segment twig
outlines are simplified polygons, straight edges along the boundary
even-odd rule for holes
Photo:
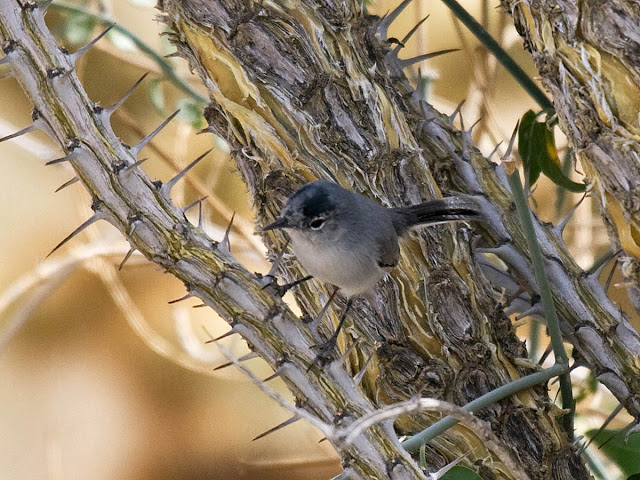
[[[531,214],[522,185],[519,172],[517,168],[512,174],[508,175],[508,179],[524,233],[529,247],[532,265],[544,311],[547,327],[553,348],[556,364],[568,366],[568,357],[564,348],[559,322],[555,308],[553,297],[544,266],[544,262],[531,217]],[[573,438],[573,413],[575,409],[569,372],[565,372],[560,375],[560,389],[562,396],[562,408],[570,412],[564,416],[564,424],[570,438]]]
[[[348,445],[366,429],[385,420],[397,418],[398,416],[420,411],[436,411],[455,418],[469,428],[486,444],[487,450],[493,451],[510,470],[514,478],[518,480],[529,480],[529,477],[514,460],[498,438],[484,422],[464,409],[451,403],[430,398],[416,398],[410,400],[383,407],[358,419],[346,427],[336,432],[338,438],[343,436],[343,442]]]

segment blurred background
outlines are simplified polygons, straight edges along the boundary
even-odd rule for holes
[[[287,412],[265,396],[235,367],[213,370],[227,360],[208,339],[229,329],[209,308],[191,308],[198,300],[167,304],[185,294],[184,285],[134,253],[121,272],[117,269],[130,248],[119,233],[107,224],[97,223],[50,257],[45,257],[54,246],[91,215],[88,196],[79,182],[53,193],[75,175],[66,164],[43,166],[63,153],[43,133],[33,132],[0,145],[4,173],[0,178],[0,215],[5,228],[0,236],[0,466],[0,479],[206,479],[330,478],[341,471],[338,457],[317,431],[300,421],[258,441],[253,438],[290,417]],[[200,215],[211,238],[221,239],[232,212],[237,212],[231,248],[249,270],[265,273],[269,270],[259,238],[253,236],[254,225],[248,195],[223,141],[196,132],[205,126],[199,113],[205,92],[182,59],[163,57],[174,50],[161,34],[165,26],[155,20],[154,0],[102,0],[82,2],[54,2],[46,20],[59,43],[73,52],[116,21],[117,27],[80,59],[77,72],[92,100],[110,107],[144,72],[152,72],[113,117],[113,127],[124,143],[134,145],[178,107],[182,112],[142,152],[148,174],[164,181],[212,145],[217,149],[172,191],[175,204],[187,205],[208,194],[188,212],[195,223]],[[537,105],[439,1],[415,0],[392,26],[390,36],[401,39],[424,15],[431,15],[402,50],[401,58],[451,48],[460,50],[411,67],[409,78],[426,77],[425,95],[441,111],[450,115],[461,102],[466,128],[478,120],[473,137],[485,154],[510,137],[517,119]],[[586,269],[609,249],[608,237],[588,196],[568,226],[566,238],[579,264]],[[537,74],[510,20],[495,1],[469,0],[461,2],[533,78]],[[609,393],[594,385],[587,372],[578,369],[573,374],[580,397],[577,424],[582,432],[600,425],[617,404]],[[8,76],[0,79],[0,138],[30,124],[31,106],[14,78]],[[556,222],[581,198],[569,193],[558,208],[557,187],[541,179],[534,194],[540,218]],[[237,356],[247,352],[245,343],[236,334],[223,341]],[[610,292],[624,307],[626,298],[615,271]],[[273,372],[257,358],[247,363],[261,379]],[[386,1],[368,5],[369,12],[381,15],[397,5]],[[518,333],[526,339],[531,321],[518,321]],[[619,475],[605,458],[595,458],[612,476]],[[629,421],[622,412],[611,425],[619,428]],[[291,398],[278,378],[269,385]],[[561,155],[566,143],[558,130],[555,137]],[[163,75],[160,64],[173,68],[175,79]],[[157,56],[141,52],[141,44]],[[10,70],[2,65],[0,78]]]

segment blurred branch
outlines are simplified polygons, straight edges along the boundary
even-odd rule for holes
[[[160,69],[171,83],[172,83],[180,90],[201,104],[206,104],[207,100],[190,87],[181,77],[177,75],[174,68],[164,57],[160,55],[141,39],[131,31],[115,23],[113,19],[100,13],[89,10],[83,6],[60,1],[56,1],[50,5],[50,8],[58,10],[62,12],[81,13],[98,21],[104,25],[113,25],[113,30],[123,35],[134,43],[139,50],[145,55],[149,57]]]
[[[6,321],[0,339],[0,353],[4,350],[9,342],[36,308],[71,274],[79,268],[83,267],[87,261],[97,257],[111,257],[114,261],[126,253],[127,248],[119,246],[107,245],[102,241],[84,245],[73,249],[65,256],[61,258],[49,258],[40,263],[32,270],[21,276],[8,287],[0,293],[0,316],[6,313],[13,304],[21,300],[25,303]]]
[[[185,180],[190,185],[203,197],[205,202],[221,217],[221,225],[229,224],[234,213],[231,209],[217,198],[199,179],[192,175],[188,175]],[[244,241],[252,246],[255,252],[263,253],[264,246],[260,239],[254,234],[254,225],[242,216],[235,215],[232,228],[240,234]],[[152,141],[147,146],[177,173],[182,169],[171,156],[168,155]],[[117,113],[127,127],[142,137],[144,133],[135,120],[124,110],[118,110]]]
[[[543,109],[554,109],[553,104],[544,93],[500,45],[485,29],[482,25],[475,20],[456,0],[441,0],[470,31],[496,58],[532,98]]]

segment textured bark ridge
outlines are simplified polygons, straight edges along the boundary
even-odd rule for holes
[[[636,308],[640,310],[640,296],[637,289],[640,283],[640,166],[640,7],[637,2],[625,0],[597,1],[547,1],[504,1],[505,6],[512,10],[516,25],[533,57],[547,87],[552,93],[562,129],[569,139],[583,166],[601,206],[604,219],[613,240],[627,255],[622,264],[623,274],[635,284],[629,289]]]
[[[474,185],[452,183],[451,175],[459,167],[470,169],[466,156],[478,157],[477,151],[450,124],[448,120],[414,98],[384,41],[379,19],[360,15],[357,2],[347,8],[321,3],[295,2],[284,6],[220,2],[163,1],[158,7],[167,13],[166,21],[176,33],[175,42],[208,87],[214,103],[205,111],[212,130],[228,139],[234,147],[238,164],[255,200],[255,207],[264,222],[271,221],[289,195],[307,181],[327,177],[371,196],[388,205],[411,205],[440,194],[438,185],[459,186],[474,195],[483,192],[474,179]],[[354,325],[347,330],[347,344],[362,339],[350,367],[357,372],[376,341],[381,343],[362,383],[367,396],[378,405],[405,400],[415,395],[434,396],[463,404],[527,371],[517,365],[525,355],[491,289],[469,255],[469,230],[461,229],[456,237],[449,228],[427,231],[403,243],[402,266],[365,302],[358,302]],[[564,433],[560,431],[541,389],[514,402],[507,401],[480,415],[519,453],[525,471],[533,478],[567,478],[587,478],[586,472],[570,453]],[[445,463],[446,451],[479,444],[461,429],[450,432],[428,449],[429,460],[435,465]],[[304,287],[297,299],[310,316],[322,305],[315,292],[322,284]],[[402,432],[415,432],[434,420],[432,414],[401,418],[395,425]],[[294,262],[285,270],[289,280],[303,276]],[[494,167],[479,157],[480,170],[491,176]],[[509,195],[497,180],[505,207],[510,208]],[[487,205],[487,215],[500,224],[493,206]],[[510,476],[501,466],[493,469],[498,478]],[[509,236],[500,226],[495,239],[505,240]],[[282,246],[282,238],[277,234],[272,240]]]
[[[293,2],[276,4],[233,1],[164,1],[160,6],[165,21],[173,28],[175,43],[208,87],[212,101],[206,112],[212,129],[230,141],[262,222],[272,219],[289,194],[307,180],[325,176],[391,205],[410,205],[439,194],[439,187],[474,194],[484,206],[485,219],[473,228],[444,226],[422,231],[402,243],[402,265],[367,298],[356,303],[342,348],[359,340],[346,370],[340,362],[307,370],[316,354],[310,347],[320,340],[316,333],[298,319],[260,277],[246,271],[224,247],[190,224],[170,199],[171,183],[152,182],[136,163],[139,148],[122,145],[109,126],[109,110],[97,108],[88,98],[73,71],[73,57],[58,48],[45,25],[41,8],[0,0],[0,32],[6,57],[34,105],[34,123],[56,139],[94,199],[94,219],[105,219],[117,227],[139,251],[185,282],[187,290],[218,311],[285,380],[301,406],[326,423],[344,427],[381,406],[418,395],[439,397],[462,404],[532,370],[494,291],[506,288],[507,296],[522,287],[528,292],[519,297],[520,304],[534,303],[536,288],[527,258],[527,246],[515,216],[503,169],[485,160],[472,145],[468,133],[455,131],[450,121],[414,95],[385,44],[385,21],[361,15],[358,3]],[[536,223],[566,335],[582,358],[634,416],[640,413],[640,377],[637,362],[640,340],[591,275],[586,277],[570,259],[558,230]],[[532,479],[572,479],[589,477],[557,421],[558,412],[541,386],[504,401],[480,413]],[[350,443],[333,440],[352,478],[423,478],[423,474],[398,443],[392,424],[386,421],[365,430]],[[468,458],[488,479],[516,477],[469,429],[457,426],[427,447],[428,464],[436,468],[471,450]],[[325,286],[311,283],[299,289],[298,300],[309,316],[317,312],[327,296]],[[471,256],[470,240],[501,257],[511,269],[501,273],[485,265],[482,255]],[[399,419],[395,427],[402,432],[414,432],[433,421],[427,413]],[[376,353],[359,387],[352,378],[374,349]],[[302,276],[296,262],[287,262],[283,273],[289,280]],[[266,240],[278,250],[284,242],[278,234]],[[340,312],[340,301],[329,314],[334,321]]]

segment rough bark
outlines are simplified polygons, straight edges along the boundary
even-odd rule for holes
[[[470,253],[470,229],[444,227],[421,232],[403,243],[402,265],[366,300],[358,301],[345,342],[361,339],[347,371],[339,362],[306,371],[315,354],[309,347],[319,340],[256,275],[250,274],[224,249],[186,221],[181,211],[171,203],[168,192],[138,169],[125,169],[137,159],[116,138],[105,115],[90,102],[73,71],[68,55],[57,48],[37,8],[21,8],[15,2],[0,2],[0,27],[5,53],[36,109],[37,122],[59,142],[92,195],[97,218],[104,218],[121,230],[138,250],[185,282],[189,291],[217,310],[286,381],[303,407],[325,422],[345,425],[379,406],[419,395],[443,398],[462,404],[532,370],[522,362],[525,352],[479,266],[483,259]],[[527,246],[515,216],[503,169],[485,160],[472,145],[468,133],[455,131],[449,120],[416,98],[380,38],[379,19],[362,15],[357,3],[298,3],[284,5],[231,2],[166,1],[161,5],[180,49],[201,76],[214,101],[206,111],[212,129],[229,139],[262,221],[271,220],[290,193],[307,180],[326,176],[372,196],[389,205],[408,205],[438,194],[440,186],[477,195],[485,208],[485,223],[477,228],[486,243],[512,267],[507,275],[484,270],[503,286],[523,285],[535,299],[535,284],[527,261]],[[640,352],[640,341],[592,277],[585,277],[572,261],[556,231],[537,222],[536,229],[547,260],[565,332],[588,363],[635,416],[639,410],[638,366],[628,361]],[[507,445],[531,478],[588,478],[556,419],[558,413],[541,386],[499,403],[480,415]],[[364,431],[353,444],[333,443],[354,478],[421,478],[421,473],[399,445],[390,422]],[[431,443],[426,453],[434,469],[473,448],[470,461],[489,458],[490,452],[466,429],[459,426]],[[302,287],[297,299],[308,314],[319,311],[325,286],[313,284]],[[395,426],[403,432],[414,432],[434,420],[430,414],[401,418]],[[359,389],[348,374],[359,370],[377,341],[380,345]],[[496,478],[513,478],[498,458],[478,467]],[[294,261],[282,272],[290,279],[302,275]],[[282,236],[266,239],[281,247]]]
[[[622,272],[632,283],[629,287],[630,297],[640,312],[640,263],[640,131],[640,7],[636,1],[624,0],[510,1],[502,2],[512,12],[516,26],[531,53],[546,86],[551,92],[560,123],[583,167],[601,207],[601,212],[615,247],[624,249]]]

